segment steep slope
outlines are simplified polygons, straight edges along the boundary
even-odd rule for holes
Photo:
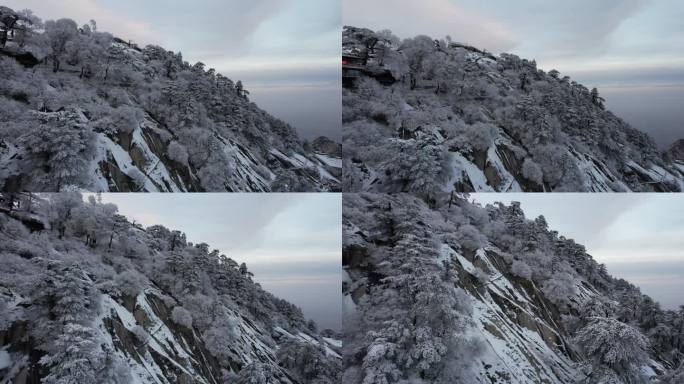
[[[376,33],[368,29],[345,27],[343,33],[343,106],[344,190],[353,191],[387,192],[492,191],[682,191],[684,183],[681,160],[666,160],[648,135],[633,128],[604,108],[604,102],[596,89],[590,90],[553,70],[548,73],[538,69],[535,62],[509,54],[494,55],[467,45],[420,36],[402,41],[386,31]]]
[[[0,144],[0,189],[6,191],[26,190],[51,192],[70,189],[94,191],[161,191],[172,192],[195,191],[333,191],[339,189],[339,180],[329,172],[333,167],[311,150],[303,148],[294,128],[270,115],[249,100],[249,94],[240,81],[235,82],[200,63],[192,65],[183,60],[181,53],[174,53],[157,46],[140,47],[97,31],[95,25],[78,26],[70,19],[44,22],[32,15],[16,14],[19,19],[9,31],[11,38],[0,46]]]
[[[677,164],[680,168],[684,168],[684,139],[680,139],[671,145],[666,152],[667,157]]]
[[[266,384],[335,383],[340,371],[339,341],[319,334],[304,318],[299,308],[264,291],[252,278],[247,266],[209,249],[207,245],[187,243],[184,234],[157,225],[144,229],[115,214],[115,207],[91,201],[85,204],[78,194],[49,195],[47,201],[25,196],[0,195],[3,207],[0,211],[0,323],[0,383],[70,382],[107,383],[261,383]]]
[[[345,383],[577,383],[676,383],[681,371],[684,312],[662,311],[652,300],[626,281],[613,278],[587,254],[582,246],[549,230],[543,216],[532,221],[525,218],[518,205],[482,207],[468,202],[465,198],[443,197],[430,204],[405,194],[391,195],[360,194],[344,196],[344,236],[343,262],[346,273],[343,289],[345,296],[344,377]]]

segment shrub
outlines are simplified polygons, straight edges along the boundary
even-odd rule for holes
[[[188,311],[182,307],[178,306],[172,310],[171,317],[172,321],[177,324],[185,327],[191,330],[192,326],[192,314]]]

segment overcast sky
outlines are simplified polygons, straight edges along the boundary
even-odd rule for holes
[[[270,292],[301,307],[307,317],[315,320],[321,329],[326,328],[341,329],[341,194],[319,194],[215,194],[211,193],[189,194],[140,194],[114,193],[102,195],[103,201],[115,203],[123,215],[146,226],[158,224],[185,232],[189,241],[195,243],[205,242],[213,249],[217,249],[239,262],[246,262],[249,268],[255,275],[254,279]]]
[[[402,38],[423,34],[438,38],[450,35],[454,40],[472,44],[496,53],[511,52],[528,59],[536,59],[539,67],[547,71],[554,68],[591,88],[597,86],[606,98],[608,108],[636,127],[652,134],[662,148],[684,136],[684,108],[680,108],[684,97],[684,0],[583,0],[561,1],[535,0],[421,0],[343,0],[343,24],[379,29],[389,29]]]
[[[545,216],[550,228],[586,247],[588,252],[599,262],[607,265],[609,273],[615,277],[624,278],[641,288],[642,292],[651,296],[666,308],[677,308],[684,303],[684,298],[681,294],[684,290],[684,194],[580,194],[568,193],[552,194],[518,193],[496,194],[479,193],[470,195],[474,200],[484,204],[501,201],[507,204],[513,201],[520,201],[527,218],[535,218],[541,214]]]
[[[82,25],[92,19],[97,21],[99,30],[110,32],[119,37],[133,40],[142,46],[152,43],[174,51],[181,51],[185,59],[191,62],[201,61],[234,80],[241,79],[251,94],[251,99],[264,109],[297,127],[301,137],[309,138],[325,135],[338,140],[341,136],[341,71],[339,63],[341,40],[341,0],[145,0],[3,0],[3,4],[15,9],[30,8],[42,19],[72,18]]]

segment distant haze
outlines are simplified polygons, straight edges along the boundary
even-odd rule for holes
[[[509,52],[528,59],[536,59],[538,67],[547,71],[555,69],[590,88],[597,87],[607,101],[607,107],[635,127],[652,135],[660,147],[664,148],[679,138],[684,138],[684,107],[684,0],[583,0],[561,1],[521,0],[424,0],[419,2],[411,0],[343,0],[343,24],[371,28],[376,30],[389,29],[402,38],[423,34],[438,38],[450,35],[453,40],[472,44],[496,53]]]
[[[586,247],[587,251],[597,262],[606,264],[608,271],[613,277],[625,279],[639,287],[641,291],[661,303],[664,308],[675,309],[684,304],[684,258],[684,194],[593,194],[571,193],[546,194],[520,193],[492,194],[480,193],[471,195],[472,199],[483,204],[499,201],[509,205],[511,201],[519,201],[527,218],[532,219],[540,215],[546,218],[550,228]]]
[[[168,228],[181,230],[186,233],[188,241],[195,243],[204,242],[239,262],[245,262],[249,270],[255,274],[254,280],[260,283],[264,289],[299,306],[307,318],[315,320],[321,328],[341,329],[341,194],[324,193],[306,194],[255,194],[223,193],[168,194],[111,193],[102,195],[103,201],[114,203],[125,216],[145,226],[160,224]]]
[[[337,140],[341,140],[341,81],[340,68],[341,12],[339,0],[196,0],[192,1],[170,0],[3,0],[3,4],[16,10],[28,8],[44,19],[72,18],[81,25],[95,19],[99,30],[113,33],[117,37],[134,41],[140,45],[157,44],[169,50],[182,52],[184,59],[190,62],[200,61],[235,81],[242,80],[251,97],[260,107],[297,128],[301,137],[309,139],[324,135]]]
[[[601,91],[606,99],[607,108],[636,128],[650,134],[661,149],[666,149],[677,140],[684,138],[684,86],[664,87],[602,87]]]

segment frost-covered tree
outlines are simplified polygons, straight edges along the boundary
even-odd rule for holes
[[[592,102],[597,105],[603,109],[603,104],[605,101],[605,99],[601,97],[600,96],[598,91],[597,88],[592,88],[591,93]]]
[[[51,223],[52,227],[58,231],[60,237],[64,236],[69,225],[70,225],[73,215],[74,210],[83,204],[81,193],[72,192],[52,195],[50,203],[47,207],[47,216]]]
[[[649,345],[648,340],[638,329],[612,318],[595,317],[591,319],[587,325],[577,333],[577,343],[581,346],[592,365],[593,369],[588,375],[587,379],[593,383],[601,382],[603,375],[609,375],[613,373],[620,379],[630,383],[647,383],[642,367],[649,361],[647,352]],[[605,367],[609,369],[609,373],[604,372]]]
[[[290,341],[281,347],[278,352],[278,359],[279,365],[287,369],[297,380],[301,382],[323,384],[332,384],[338,382],[338,375],[340,371],[339,361],[327,359],[325,347],[311,344],[294,341]]]
[[[45,34],[42,35],[49,49],[49,57],[51,58],[53,65],[53,71],[56,72],[61,69],[61,64],[67,51],[67,45],[78,37],[79,33],[77,23],[70,19],[60,19],[55,21],[49,20],[45,22]]]
[[[442,222],[441,218],[432,218],[419,208],[424,202],[414,198],[402,198],[398,200],[381,201],[367,207],[364,212],[374,218],[365,225],[371,225],[373,235],[370,241],[388,245],[370,255],[374,271],[368,289],[367,299],[363,299],[360,309],[362,318],[357,329],[353,328],[346,330],[345,347],[350,353],[348,366],[359,372],[352,381],[360,383],[398,383],[414,378],[436,382],[455,378],[450,359],[463,353],[462,347],[468,344],[467,340],[458,336],[470,308],[468,299],[461,289],[454,286],[453,277],[444,279],[443,265],[436,262],[438,251],[430,229],[427,223]],[[357,356],[352,351],[359,351]]]
[[[527,179],[533,182],[538,185],[543,185],[543,172],[539,165],[535,163],[532,159],[526,158],[523,163],[521,171],[523,176]]]
[[[280,383],[274,368],[269,365],[258,363],[252,363],[242,369],[237,377],[236,384],[276,384]]]
[[[97,382],[99,369],[103,361],[103,357],[99,352],[99,347],[97,343],[94,329],[75,323],[68,323],[52,345],[50,353],[41,358],[40,363],[49,369],[49,373],[41,382],[52,384],[62,384],[80,382]]]
[[[511,272],[512,272],[516,275],[523,278],[530,279],[532,276],[532,271],[530,267],[524,262],[519,260],[514,260],[511,266]]]
[[[541,289],[549,300],[558,304],[568,304],[571,299],[577,294],[576,282],[570,274],[562,272],[556,272],[551,277],[542,284]]]
[[[89,165],[89,160],[94,150],[94,135],[83,126],[65,121],[52,122],[48,120],[41,122],[27,131],[18,139],[20,144],[28,149],[27,158],[23,164],[25,174],[31,177],[25,183],[36,190],[47,190],[60,191],[67,186],[74,184],[81,184],[86,178]]]
[[[167,152],[169,158],[183,165],[187,165],[188,161],[188,153],[185,147],[181,144],[175,141],[169,144]]]
[[[183,307],[178,306],[173,309],[171,316],[172,320],[177,324],[185,327],[191,330],[193,321],[192,314]]]
[[[222,361],[227,361],[234,356],[231,347],[239,336],[239,331],[236,320],[234,318],[226,316],[221,318],[214,322],[208,330],[202,334],[202,338],[208,351],[215,357]]]

